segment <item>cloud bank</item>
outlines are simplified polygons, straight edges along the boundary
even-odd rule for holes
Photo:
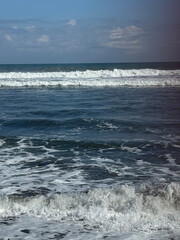
[[[73,19],[58,21],[48,21],[27,19],[23,21],[17,20],[8,21],[0,20],[0,45],[1,63],[3,63],[9,59],[16,63],[20,58],[23,63],[29,59],[36,62],[107,62],[116,61],[114,62],[137,61],[149,61],[166,59],[170,60],[171,56],[180,57],[177,51],[179,45],[180,39],[177,34],[179,26],[173,29],[171,25],[169,27],[169,31],[157,25],[156,28],[140,23],[124,25],[121,25],[118,19],[91,19],[87,20],[79,19]]]
[[[106,43],[104,44],[108,47],[124,49],[138,49],[142,47],[141,39],[140,36],[142,35],[143,31],[142,29],[134,25],[130,25],[123,28],[119,27],[114,28],[110,31],[109,36],[109,41]]]

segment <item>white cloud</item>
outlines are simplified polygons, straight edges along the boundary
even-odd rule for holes
[[[49,36],[47,35],[41,35],[38,39],[37,37],[37,42],[42,43],[48,43],[49,41]]]
[[[73,26],[75,26],[77,23],[78,22],[74,19],[70,19],[72,20],[68,20],[70,21],[66,24]]]
[[[116,39],[127,38],[140,35],[142,32],[143,31],[139,28],[133,25],[129,26],[126,26],[128,27],[122,28],[118,27],[113,29],[112,31],[111,29],[110,35],[110,39]]]
[[[6,40],[11,41],[13,41],[12,37],[8,34],[5,35]]]
[[[141,34],[142,34],[143,30],[142,32],[142,29],[133,25],[129,25],[131,26],[128,26],[124,29],[126,34],[126,35],[131,36],[137,36]]]
[[[113,48],[117,48],[129,50],[136,50],[141,48],[141,45],[139,40],[135,40],[129,41],[121,40],[123,41],[111,41],[107,43],[106,42],[106,46]]]
[[[26,26],[25,29],[30,32],[34,31],[36,27],[33,25],[29,26]]]
[[[139,49],[141,48],[141,44],[140,37],[143,32],[142,29],[133,25],[131,25],[123,28],[117,27],[112,29],[109,33],[109,38],[105,45],[106,46],[113,48],[130,49]]]
[[[110,39],[119,39],[123,37],[123,29],[119,27],[118,27],[114,29],[113,29],[110,34]]]
[[[14,25],[13,24],[12,29],[16,30],[20,28],[16,25]]]

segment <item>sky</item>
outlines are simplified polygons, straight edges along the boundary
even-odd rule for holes
[[[121,62],[163,62],[180,61],[180,0],[0,0],[0,64],[49,63],[86,63]]]

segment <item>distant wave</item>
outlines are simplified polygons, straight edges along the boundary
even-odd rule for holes
[[[0,73],[0,87],[28,87],[51,86],[99,86],[110,86],[114,87],[119,86],[176,86],[180,85],[180,79],[179,81],[180,74],[180,70],[166,70],[144,69],[133,69],[129,70],[115,69],[113,70],[102,70],[94,71],[90,70],[82,71],[58,72],[6,72]]]
[[[111,78],[128,77],[135,77],[140,76],[138,77],[151,76],[180,76],[180,70],[166,70],[146,69],[138,69],[125,70],[119,69],[115,69],[113,70],[99,70],[95,71],[91,70],[82,71],[58,72],[8,72],[0,73],[0,79],[4,79],[4,78],[8,79],[25,78],[23,79],[46,78],[76,78],[74,79],[81,78],[106,78],[113,77]]]

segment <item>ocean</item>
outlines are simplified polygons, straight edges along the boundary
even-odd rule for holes
[[[0,239],[54,239],[75,240],[86,239],[93,240],[98,239],[117,240],[180,240],[180,103],[180,63],[115,63],[113,64],[48,64],[26,65],[0,65]]]

